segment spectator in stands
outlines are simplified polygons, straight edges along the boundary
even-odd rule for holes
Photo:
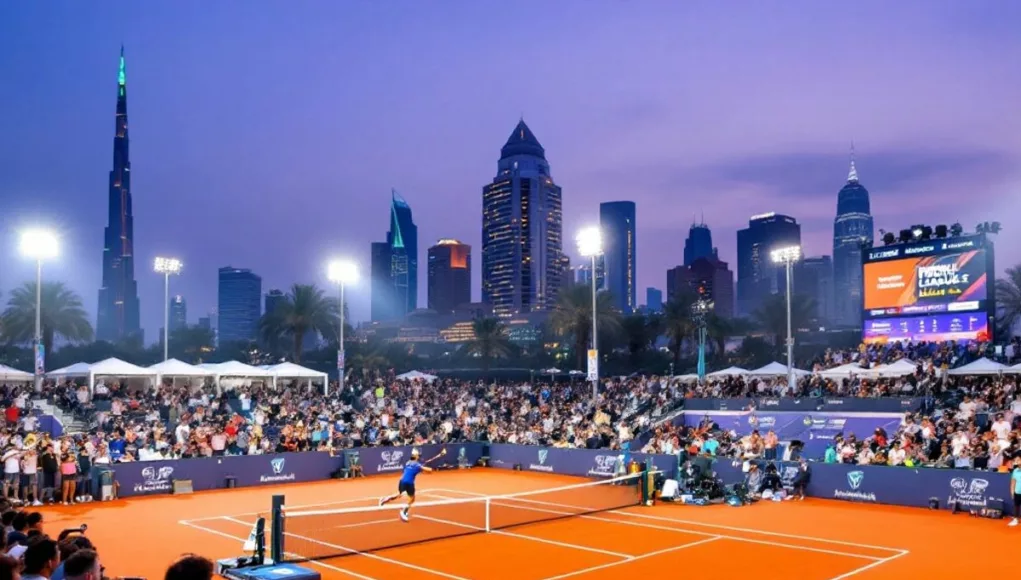
[[[57,474],[59,470],[59,463],[52,441],[44,445],[42,454],[40,456],[40,465],[42,473],[40,500],[45,503],[54,503],[56,500]]]
[[[38,455],[34,448],[29,448],[24,451],[21,459],[21,497],[24,503],[39,506],[43,505],[39,500]]]
[[[811,479],[811,468],[806,460],[803,457],[799,462],[798,470],[791,482],[793,494],[798,500],[804,500],[805,496],[805,491]]]
[[[10,445],[3,453],[2,460],[4,467],[3,495],[5,499],[13,496],[15,500],[19,495],[21,471],[21,461],[22,453],[14,445]]]
[[[62,505],[68,505],[73,502],[76,490],[77,464],[75,457],[72,452],[67,451],[62,458],[61,463],[62,489]]]
[[[79,550],[94,550],[93,544],[87,537],[80,535],[79,536],[69,537],[59,542],[58,549],[61,562],[52,575],[50,580],[65,580],[64,566],[68,559]]]
[[[23,556],[24,567],[22,576],[22,580],[49,580],[53,572],[58,566],[60,562],[58,549],[55,541],[46,536],[39,536],[28,544]]]
[[[14,546],[18,544],[23,544],[27,541],[27,537],[26,533],[28,529],[28,514],[22,511],[18,511],[14,517],[11,526],[12,530],[7,535],[6,542],[8,546]]]
[[[20,562],[14,558],[4,555],[0,555],[0,580],[21,580],[21,562]]]
[[[213,576],[214,568],[213,562],[206,558],[192,554],[182,556],[182,557],[170,565],[167,570],[165,576],[165,580],[212,580]]]
[[[63,570],[63,578],[67,580],[101,580],[103,576],[103,568],[97,553],[93,550],[89,549],[79,549],[70,556],[67,560],[62,562],[60,566]]]

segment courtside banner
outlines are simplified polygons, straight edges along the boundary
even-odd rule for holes
[[[796,411],[815,412],[828,411],[853,413],[914,412],[920,410],[924,402],[923,398],[884,397],[878,398],[855,398],[835,397],[813,398],[780,398],[762,397],[756,398],[705,399],[696,398],[686,399],[684,405],[685,411],[710,411],[719,410],[744,411],[755,409],[762,411]]]
[[[397,474],[401,473],[406,462],[410,460],[413,447],[404,446],[400,447],[362,447],[345,450],[344,455],[349,468],[352,461],[357,461],[361,466],[364,475],[386,474],[390,473]],[[447,454],[428,464],[434,468],[442,468],[462,466],[474,466],[482,456],[482,443],[459,443],[457,444],[429,444],[418,446],[423,461],[431,459],[445,449]]]
[[[190,480],[195,491],[227,488],[227,477],[233,477],[237,487],[299,482],[308,482],[328,479],[331,473],[341,466],[343,459],[339,457],[332,457],[325,451],[243,456],[231,456],[161,461],[117,463],[110,466],[114,472],[121,497],[164,494],[172,493],[174,480]]]
[[[512,469],[518,464],[523,471],[593,477],[614,477],[626,452],[606,449],[567,449],[547,447],[506,444],[490,444],[490,465],[499,468]],[[677,456],[628,453],[629,458],[639,462],[645,462],[652,468],[663,471],[672,477],[676,472]]]
[[[830,464],[810,462],[810,481],[806,489],[807,496],[827,499],[928,508],[932,499],[936,499],[941,509],[945,509],[954,502],[958,503],[963,512],[986,507],[1000,509],[1009,514],[1014,510],[1010,496],[1010,474],[1002,473],[949,469],[878,466],[863,466],[848,464]],[[743,482],[746,477],[740,460],[720,459],[713,462],[713,469],[725,485]],[[793,462],[774,462],[784,483],[789,486],[798,469],[798,464]],[[762,470],[770,462],[756,461]]]
[[[708,419],[717,424],[721,430],[736,432],[738,436],[748,435],[757,429],[762,436],[772,429],[781,441],[799,440],[805,443],[804,455],[810,459],[821,459],[828,445],[832,443],[835,436],[855,434],[860,440],[871,436],[877,428],[882,428],[889,434],[895,433],[903,420],[903,414],[897,413],[773,412],[760,411],[734,411],[686,412],[679,418],[687,427],[698,427]]]

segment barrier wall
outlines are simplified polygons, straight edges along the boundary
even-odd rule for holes
[[[729,398],[725,399],[707,398],[694,398],[685,400],[684,407],[687,411],[746,410],[753,407],[761,411],[804,411],[809,412],[824,411],[858,413],[863,412],[890,412],[901,413],[918,411],[924,405],[924,399],[919,397],[913,398],[886,397],[874,398],[848,398],[834,397],[812,398],[764,398]]]
[[[357,457],[365,475],[399,472],[410,458],[411,447],[375,447],[353,449],[332,458],[328,452],[312,452],[203,458],[162,461],[152,461],[112,464],[116,480],[120,485],[119,493],[121,497],[172,493],[174,480],[191,480],[195,491],[227,488],[227,477],[232,477],[237,487],[318,481],[327,479],[353,455]],[[419,446],[426,460],[445,447],[449,453],[430,465],[439,467],[459,465],[459,460],[468,461],[468,465],[474,465],[482,455],[482,443]]]
[[[1002,508],[1005,513],[1012,514],[1014,509],[1010,494],[1010,474],[1006,473],[930,468],[916,468],[814,463],[810,464],[811,477],[805,493],[813,497],[870,503],[928,508],[931,497],[937,499],[942,510],[956,500],[964,510],[986,507]],[[730,460],[717,460],[712,467],[726,485],[743,481],[742,462]],[[778,469],[785,484],[789,484],[797,469],[797,463],[777,462]]]
[[[513,469],[515,465],[520,465],[522,470],[546,473],[593,477],[610,477],[614,475],[618,460],[622,452],[605,449],[594,450],[584,449],[568,449],[506,444],[491,444],[489,448],[490,466],[500,468]],[[663,471],[671,478],[676,473],[677,457],[672,455],[659,455],[633,453],[629,454],[635,461],[648,463],[650,467]]]

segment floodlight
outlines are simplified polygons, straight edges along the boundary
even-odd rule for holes
[[[333,260],[328,265],[328,279],[332,282],[338,284],[350,284],[356,282],[358,278],[358,272],[357,265],[353,262],[345,260]]]
[[[154,263],[154,271],[166,275],[179,274],[183,265],[180,260],[173,258],[156,257]]]
[[[576,241],[578,245],[578,250],[583,257],[592,257],[600,255],[603,251],[602,246],[602,236],[599,227],[588,227],[579,231],[576,237]]]
[[[796,245],[772,250],[770,254],[773,262],[778,263],[796,262],[801,256],[801,247]]]
[[[47,230],[36,229],[26,231],[21,234],[19,246],[21,253],[25,256],[39,261],[54,258],[59,254],[59,244],[56,235]]]

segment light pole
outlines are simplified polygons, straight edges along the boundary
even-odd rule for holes
[[[170,331],[169,324],[169,279],[171,275],[179,274],[182,268],[182,263],[179,259],[172,258],[156,257],[154,263],[154,271],[164,275],[165,282],[164,287],[165,292],[164,307],[164,322],[163,347],[164,361],[168,361],[168,355],[169,335]]]
[[[771,251],[772,262],[784,264],[786,276],[786,310],[787,338],[786,343],[787,351],[788,385],[793,390],[796,386],[796,380],[793,356],[794,341],[792,327],[792,272],[793,264],[801,258],[801,246],[794,245],[777,249]]]
[[[706,370],[705,359],[705,351],[707,336],[707,323],[708,315],[713,307],[713,302],[706,299],[704,295],[700,292],[697,298],[691,307],[693,322],[695,323],[698,333],[698,355],[697,372],[699,383],[704,383]]]
[[[579,252],[582,256],[591,258],[592,308],[592,326],[591,349],[588,355],[588,378],[592,381],[593,401],[598,397],[598,384],[599,380],[598,361],[597,308],[597,257],[603,253],[601,230],[597,227],[589,227],[580,231],[576,238]]]
[[[42,260],[55,258],[59,252],[59,245],[56,235],[46,230],[28,230],[21,234],[19,246],[23,255],[36,261],[36,292],[34,362],[34,385],[36,393],[41,391],[41,383],[42,377],[45,372],[45,354],[42,339],[41,317],[42,271]]]
[[[344,316],[345,285],[358,281],[358,269],[355,263],[344,260],[333,260],[328,265],[328,277],[331,282],[338,284],[339,288],[339,308],[338,355],[337,359],[338,377],[338,389],[342,392],[344,387],[345,377],[345,363],[344,332],[345,314]],[[328,385],[324,385],[325,389],[328,393]]]

